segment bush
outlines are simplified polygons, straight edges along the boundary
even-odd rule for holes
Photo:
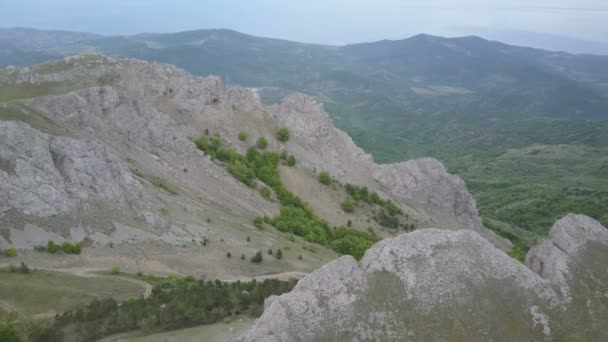
[[[121,270],[119,266],[115,265],[113,266],[112,266],[111,270],[111,274],[116,275],[121,273]]]
[[[355,201],[350,198],[347,198],[341,205],[342,209],[347,213],[351,213],[354,211],[356,203],[355,202]]]
[[[272,195],[270,188],[269,188],[265,186],[261,188],[259,192],[262,197],[266,199],[270,200]]]
[[[6,251],[7,256],[12,257],[16,257],[17,255],[17,251],[15,247],[9,247]]]
[[[331,184],[332,180],[331,176],[328,172],[324,171],[319,174],[319,182],[322,184],[327,185]]]
[[[261,230],[262,228],[263,230],[264,221],[263,217],[256,217],[253,222],[256,227]]]
[[[48,241],[47,246],[47,252],[52,253],[50,254],[55,254],[60,250],[60,246],[56,244],[52,241]]]
[[[61,247],[64,253],[69,254],[80,254],[81,252],[81,246],[79,243],[73,244],[72,244],[68,242],[64,242]]]
[[[266,149],[268,145],[268,143],[265,137],[261,137],[257,140],[256,145],[257,147],[262,150]]]
[[[236,159],[230,161],[227,168],[228,172],[237,179],[248,186],[252,188],[256,186],[256,182],[255,178],[256,178],[255,172],[246,161]]]
[[[251,258],[251,262],[254,263],[261,263],[263,260],[262,252],[260,251],[259,251],[254,255],[255,256]]]
[[[278,249],[276,253],[275,254],[275,258],[279,260],[282,259],[283,255],[283,253],[281,249]]]
[[[227,258],[231,258],[232,256],[230,252],[229,251],[226,255]]]
[[[238,139],[241,141],[246,141],[248,138],[248,134],[246,132],[242,132],[242,131],[238,133]]]
[[[290,155],[287,160],[287,165],[290,167],[292,167],[296,165],[296,160],[294,156],[292,155]]]
[[[281,142],[287,142],[290,138],[290,131],[286,128],[282,128],[278,130],[276,136],[278,141],[279,140]]]
[[[344,255],[351,255],[358,260],[362,258],[366,250],[375,244],[378,240],[374,237],[368,234],[343,227],[338,227],[335,232],[335,239],[332,243],[333,249],[337,252]]]

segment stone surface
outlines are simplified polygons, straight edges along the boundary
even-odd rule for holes
[[[469,230],[454,231],[424,229],[379,242],[368,251],[360,263],[349,257],[341,258],[304,277],[291,293],[269,299],[264,313],[254,326],[242,336],[242,341],[332,341],[373,340],[392,341],[461,339],[472,341],[505,340],[602,340],[608,336],[602,324],[608,313],[606,300],[589,293],[579,293],[580,301],[592,310],[583,310],[562,295],[547,278],[545,273],[529,268],[506,255],[476,233]],[[584,253],[589,242],[605,243],[606,229],[587,217],[571,215],[557,222],[551,237],[568,245],[567,251],[577,250],[579,254]],[[573,289],[591,285],[589,278],[565,285]],[[598,275],[590,265],[582,264],[577,266]],[[608,247],[598,251],[608,257]]]

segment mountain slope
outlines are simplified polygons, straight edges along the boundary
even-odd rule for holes
[[[602,176],[608,147],[608,56],[577,55],[513,46],[476,37],[448,38],[420,35],[408,39],[339,46],[323,46],[250,36],[230,30],[199,30],[172,34],[146,34],[124,37],[105,37],[65,43],[52,51],[55,55],[95,50],[114,55],[175,64],[197,75],[217,74],[230,83],[256,87],[267,105],[279,102],[292,91],[303,92],[314,96],[323,103],[336,125],[350,135],[356,144],[372,155],[377,162],[386,163],[430,156],[438,159],[469,183],[485,219],[499,221],[501,232],[515,233],[521,239],[529,234],[545,236],[554,220],[571,211],[592,216],[605,224],[607,219],[602,213],[607,200],[608,178]],[[584,163],[584,173],[559,172],[559,178],[530,173],[521,170],[538,170],[538,163],[546,163],[545,154],[530,154],[537,144],[542,150],[555,150],[549,161],[563,165]],[[32,50],[31,59],[51,51]],[[538,203],[534,211],[527,211],[528,201]],[[575,157],[569,150],[583,150],[583,157]],[[546,173],[556,174],[552,164]],[[550,145],[569,145],[558,149]]]
[[[322,193],[338,193],[340,198],[348,198],[345,183],[351,183],[379,196],[377,201],[386,207],[389,199],[401,214],[393,214],[398,226],[387,227],[375,217],[385,210],[361,201],[353,214],[340,210],[339,217],[321,217],[336,226],[348,225],[360,232],[373,231],[380,238],[396,234],[400,229],[437,224],[478,231],[504,250],[509,250],[509,244],[482,227],[474,201],[459,178],[448,174],[438,161],[431,159],[415,161],[418,166],[394,165],[390,172],[399,178],[385,177],[386,171],[353,143],[349,136],[335,127],[320,103],[303,94],[293,94],[276,106],[264,107],[255,91],[239,87],[226,87],[218,77],[194,77],[172,66],[133,60],[116,60],[98,55],[84,55],[25,69],[7,69],[0,85],[6,101],[0,105],[1,182],[0,249],[12,245],[20,249],[29,265],[40,267],[66,267],[107,268],[115,264],[128,271],[162,273],[202,273],[210,277],[222,278],[310,270],[335,257],[336,246],[310,236],[294,231],[301,239],[263,224],[258,230],[252,223],[256,217],[273,217],[283,213],[284,203],[276,185],[262,183],[262,173],[255,184],[239,182],[234,165],[198,149],[201,136],[232,148],[227,155],[247,154],[257,138],[266,137],[269,151],[294,156],[294,170],[317,186]],[[83,258],[60,255],[51,257],[28,251],[49,241],[84,242]],[[246,260],[259,250],[285,248],[285,260],[269,260],[253,266],[237,257],[241,252]],[[322,186],[316,178],[319,171],[327,171],[336,179],[331,186]],[[283,143],[274,138],[280,127],[288,128],[291,138]],[[270,198],[264,198],[260,189],[272,186]],[[442,184],[444,191],[440,191],[427,184]],[[241,131],[247,134],[245,141],[239,138]],[[286,189],[299,195],[295,187]],[[327,224],[328,236],[334,236]]]

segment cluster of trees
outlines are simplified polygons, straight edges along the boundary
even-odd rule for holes
[[[286,153],[265,152],[261,154],[258,149],[265,149],[268,143],[264,140],[258,140],[257,147],[259,148],[250,147],[244,157],[233,148],[229,147],[224,147],[222,142],[217,136],[210,139],[205,136],[202,136],[194,141],[197,147],[208,155],[213,159],[226,163],[226,167],[230,174],[243,183],[253,188],[257,187],[257,179],[263,182],[267,185],[273,188],[280,183],[277,167],[282,160],[285,165],[294,166],[296,162],[295,157]],[[265,190],[260,190],[263,197],[270,198],[270,194]]]
[[[59,252],[62,252],[66,254],[73,254],[77,255],[81,254],[81,244],[77,243],[73,244],[67,241],[62,244],[61,245],[49,240],[46,247],[40,246],[35,247],[35,251],[46,252],[50,253],[55,254]]]
[[[370,192],[366,186],[362,186],[360,187],[349,183],[345,184],[345,189],[348,194],[357,203],[361,201],[371,205],[376,205],[386,209],[389,215],[394,216],[403,214],[402,210],[390,199],[383,199],[379,196],[377,192]]]
[[[378,241],[376,237],[366,233],[343,227],[338,227],[334,232],[334,239],[331,244],[334,250],[339,253],[345,255],[351,255],[358,260],[362,258],[366,250],[370,248]]]
[[[93,341],[113,334],[137,330],[152,331],[162,331],[179,329],[199,325],[216,323],[235,316],[248,315],[256,317],[262,314],[264,300],[272,295],[278,295],[291,291],[298,280],[281,281],[274,279],[267,279],[261,282],[256,281],[227,283],[218,281],[196,280],[192,277],[181,278],[175,277],[155,278],[152,294],[147,298],[131,298],[123,302],[117,302],[114,298],[96,299],[86,306],[73,309],[57,316],[53,322],[32,321],[26,322],[18,318],[0,319],[0,342],[10,342],[29,341],[33,342],[86,341]]]

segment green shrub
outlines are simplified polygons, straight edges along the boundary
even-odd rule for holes
[[[256,182],[255,178],[256,178],[255,172],[250,166],[247,162],[239,159],[235,159],[230,162],[227,167],[228,172],[237,179],[248,186],[252,188],[256,186]]]
[[[246,141],[248,138],[248,134],[245,132],[242,131],[238,133],[238,139],[241,141]]]
[[[9,247],[6,251],[7,256],[12,257],[16,257],[17,255],[17,251],[15,247]]]
[[[271,192],[270,188],[269,188],[265,186],[263,187],[261,187],[259,192],[262,197],[266,199],[270,200],[272,195]]]
[[[377,238],[365,233],[343,227],[336,228],[334,235],[334,240],[332,244],[333,249],[337,252],[344,255],[351,255],[358,260],[362,258],[366,250],[373,246],[378,241]]]
[[[79,243],[73,244],[70,243],[66,241],[62,244],[61,248],[65,254],[80,254],[81,252],[81,246]]]
[[[265,137],[261,137],[257,140],[256,145],[257,147],[262,150],[266,149],[268,145],[268,143]]]
[[[254,220],[254,224],[259,230],[263,229],[264,221],[263,217],[256,217]]]
[[[294,156],[292,155],[290,155],[287,160],[287,165],[290,167],[292,167],[296,165],[296,160]]]
[[[47,252],[52,253],[50,254],[55,254],[60,250],[60,246],[56,244],[55,243],[55,242],[49,240],[47,244]]]
[[[111,274],[116,275],[121,273],[121,270],[119,266],[115,265],[113,266],[112,266],[111,270]]]
[[[251,258],[251,262],[254,263],[261,263],[263,260],[262,252],[260,251],[259,251],[254,255],[255,256]]]
[[[319,182],[324,185],[330,185],[332,181],[332,177],[331,176],[328,172],[324,171],[319,174]]]
[[[272,220],[272,223],[279,231],[291,233],[302,237],[309,242],[315,242],[321,244],[325,244],[329,241],[331,236],[328,224],[324,221],[314,215],[310,209],[301,207],[282,206],[280,210],[280,214]]]
[[[355,202],[352,198],[348,197],[345,201],[342,202],[341,206],[343,210],[347,213],[351,213],[354,211],[356,203]]]
[[[276,136],[278,141],[283,142],[287,142],[290,138],[290,131],[286,128],[282,128],[278,130]]]

